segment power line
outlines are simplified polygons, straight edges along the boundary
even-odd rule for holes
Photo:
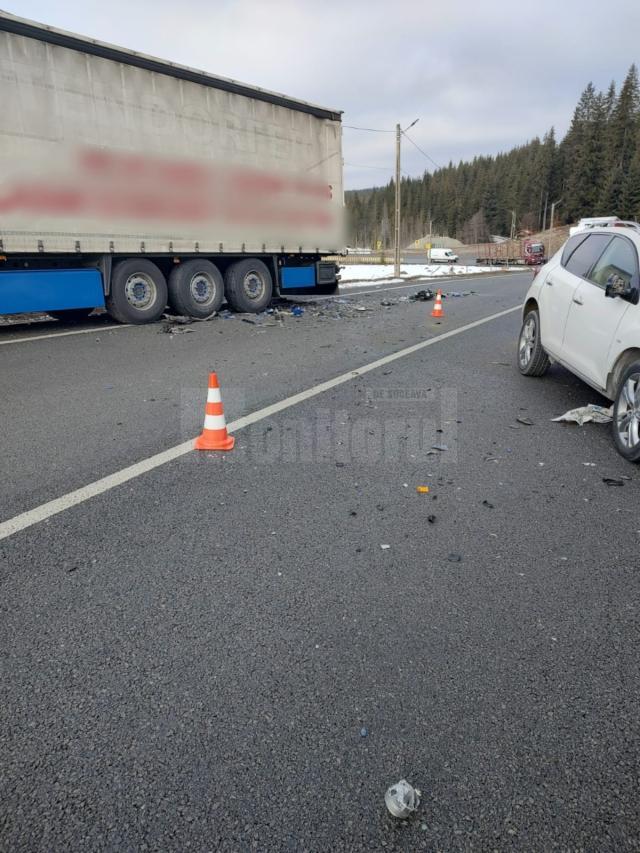
[[[393,133],[393,130],[383,129],[378,129],[365,127],[351,126],[343,124],[342,127],[344,128],[357,130],[362,131],[384,133]]]
[[[306,171],[310,171],[318,166],[331,159],[341,154],[341,150],[337,150],[311,165],[307,167]]]
[[[431,156],[416,144],[406,132],[402,131],[403,134],[414,147],[437,168],[440,169],[442,168]]]
[[[353,168],[358,168],[378,170],[388,172],[392,172],[394,171],[392,167],[384,167],[359,164],[344,161],[344,165]],[[401,170],[402,176],[410,180],[413,177],[411,175],[403,170]]]
[[[388,171],[393,171],[393,167],[383,167],[371,165],[359,164],[344,161],[344,165],[357,168],[371,169],[385,171],[390,172]]]

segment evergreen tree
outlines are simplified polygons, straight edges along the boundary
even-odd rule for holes
[[[605,181],[605,162],[607,125],[606,118],[607,103],[604,95],[596,93],[591,82],[581,96],[572,125],[573,136],[570,140],[571,158],[567,165],[565,196],[565,214],[573,219],[579,218],[582,212],[591,210],[595,215],[598,204],[603,192]]]
[[[628,173],[625,180],[622,195],[622,211],[625,218],[640,221],[640,135],[636,144],[635,152],[631,161]]]
[[[622,207],[622,196],[625,178],[628,172],[635,151],[638,132],[638,116],[640,104],[640,93],[637,70],[634,63],[630,68],[611,113],[608,125],[606,154],[608,173],[601,197],[601,206],[608,211],[614,211],[620,215],[624,214]]]

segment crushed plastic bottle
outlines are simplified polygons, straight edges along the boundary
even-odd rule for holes
[[[403,779],[387,789],[385,796],[385,803],[389,812],[395,817],[401,819],[405,819],[412,813],[417,810],[420,803],[421,792],[405,780]]]

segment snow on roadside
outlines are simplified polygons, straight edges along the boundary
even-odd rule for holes
[[[466,275],[479,273],[505,271],[511,269],[523,269],[519,267],[515,268],[491,266],[451,265],[434,264],[430,265],[406,264],[401,266],[401,278],[393,277],[393,264],[353,264],[343,266],[340,271],[341,281],[341,287],[352,287],[365,286],[373,282],[396,283],[400,281],[407,281],[445,276]]]

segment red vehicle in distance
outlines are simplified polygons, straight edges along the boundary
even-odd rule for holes
[[[540,265],[545,263],[545,248],[543,242],[536,240],[524,239],[522,246],[522,250],[523,260],[526,265]]]

